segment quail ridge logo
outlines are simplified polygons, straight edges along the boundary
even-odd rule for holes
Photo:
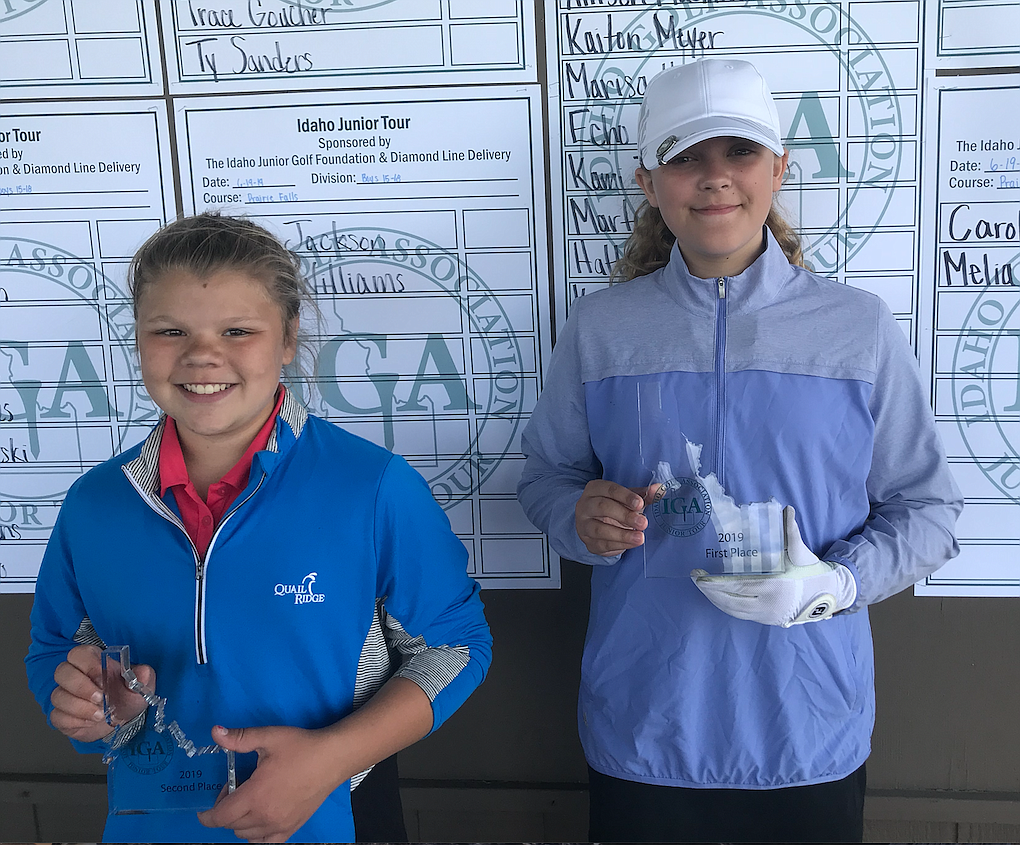
[[[295,605],[313,603],[321,603],[325,601],[326,595],[322,593],[316,593],[313,588],[317,576],[317,572],[311,572],[303,578],[301,584],[287,584],[279,583],[275,585],[274,595],[280,597],[293,596]]]

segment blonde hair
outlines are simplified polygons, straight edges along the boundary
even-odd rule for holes
[[[217,212],[206,212],[173,221],[153,234],[137,251],[129,266],[128,280],[136,321],[138,316],[138,303],[147,288],[169,272],[186,271],[202,278],[223,269],[246,272],[263,284],[268,294],[281,310],[285,335],[288,341],[303,303],[312,296],[301,271],[300,259],[266,229],[247,218],[223,215]]]
[[[625,282],[652,272],[666,265],[676,237],[666,225],[659,210],[646,200],[637,209],[633,230],[626,242],[621,256],[614,264],[610,278],[611,283]],[[791,264],[806,268],[800,236],[787,220],[774,200],[765,222]]]

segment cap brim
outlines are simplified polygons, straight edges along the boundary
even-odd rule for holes
[[[767,148],[778,156],[782,156],[785,151],[781,141],[773,134],[753,123],[735,118],[724,120],[713,118],[711,124],[702,128],[684,127],[682,136],[675,130],[653,139],[648,143],[641,157],[641,162],[645,169],[650,170],[659,166],[656,153],[660,145],[673,134],[681,138],[663,157],[663,163],[666,163],[690,147],[705,140],[718,137],[736,137],[753,141]]]

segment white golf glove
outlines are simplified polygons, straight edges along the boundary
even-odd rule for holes
[[[828,619],[835,613],[853,605],[857,595],[856,581],[850,570],[841,564],[819,560],[802,541],[793,508],[788,506],[783,509],[785,540],[784,571],[780,573],[712,576],[702,569],[693,569],[691,576],[697,586],[715,606],[733,617],[783,627]]]

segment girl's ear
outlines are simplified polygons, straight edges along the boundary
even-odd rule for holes
[[[643,167],[639,166],[635,172],[635,178],[639,186],[642,190],[647,200],[652,207],[658,208],[658,204],[656,199],[651,172],[647,170]]]
[[[285,331],[282,366],[287,366],[293,361],[296,355],[299,329],[299,318],[295,317],[285,325]]]
[[[783,182],[783,178],[787,170],[789,155],[789,150],[784,148],[784,153],[781,157],[776,156],[774,160],[773,187],[773,193],[777,192],[782,188]]]

